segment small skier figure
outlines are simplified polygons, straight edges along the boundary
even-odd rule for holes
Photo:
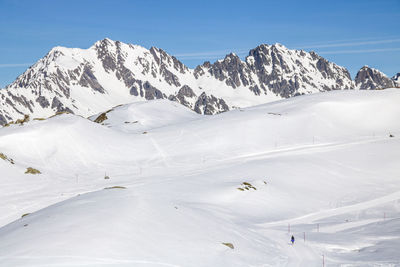
[[[293,246],[295,239],[293,235],[291,237],[291,242]]]

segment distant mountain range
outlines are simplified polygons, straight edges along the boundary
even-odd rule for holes
[[[135,45],[104,39],[87,49],[56,47],[4,89],[0,90],[0,124],[4,125],[8,122],[21,118],[26,114],[32,117],[46,117],[58,112],[69,112],[87,117],[120,104],[153,99],[167,99],[178,102],[198,113],[210,115],[241,107],[245,107],[300,95],[333,90],[356,89],[380,89],[400,86],[400,72],[391,79],[381,72],[366,66],[362,67],[353,81],[347,69],[328,61],[314,52],[306,52],[302,50],[290,50],[280,44],[270,45],[263,44],[251,50],[244,61],[232,53],[213,63],[207,62],[191,70],[181,62],[161,49],[153,47],[148,49]]]

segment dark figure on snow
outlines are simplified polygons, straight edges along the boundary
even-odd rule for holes
[[[294,243],[295,239],[293,235],[292,234],[291,240],[292,246]]]

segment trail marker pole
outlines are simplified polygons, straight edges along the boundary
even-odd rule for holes
[[[288,223],[288,233],[290,233],[290,223]]]
[[[384,211],[384,222],[386,218],[386,213]]]
[[[303,232],[303,236],[304,242],[305,244],[305,232]]]
[[[319,232],[319,222],[317,225],[317,232]]]
[[[323,267],[325,267],[325,264],[324,255],[322,255],[323,263]]]

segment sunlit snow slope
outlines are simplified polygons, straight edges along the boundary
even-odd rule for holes
[[[395,89],[378,91],[339,91],[302,96],[245,109],[236,110],[213,116],[201,116],[175,103],[162,100],[119,106],[106,113],[107,118],[99,123],[93,122],[100,114],[88,119],[72,115],[61,115],[42,121],[32,121],[22,126],[14,125],[0,129],[1,174],[0,183],[0,266],[318,266],[347,266],[400,266],[400,127],[400,91]],[[41,174],[24,174],[28,166],[38,170]],[[293,246],[289,241],[292,233],[297,240]]]
[[[201,118],[204,116],[199,115],[178,103],[159,99],[161,100],[155,100],[148,102],[137,102],[130,104],[118,106],[105,112],[94,115],[89,118],[91,120],[113,128],[123,132],[134,133],[140,133],[157,128],[174,124],[182,124],[195,119]]]

